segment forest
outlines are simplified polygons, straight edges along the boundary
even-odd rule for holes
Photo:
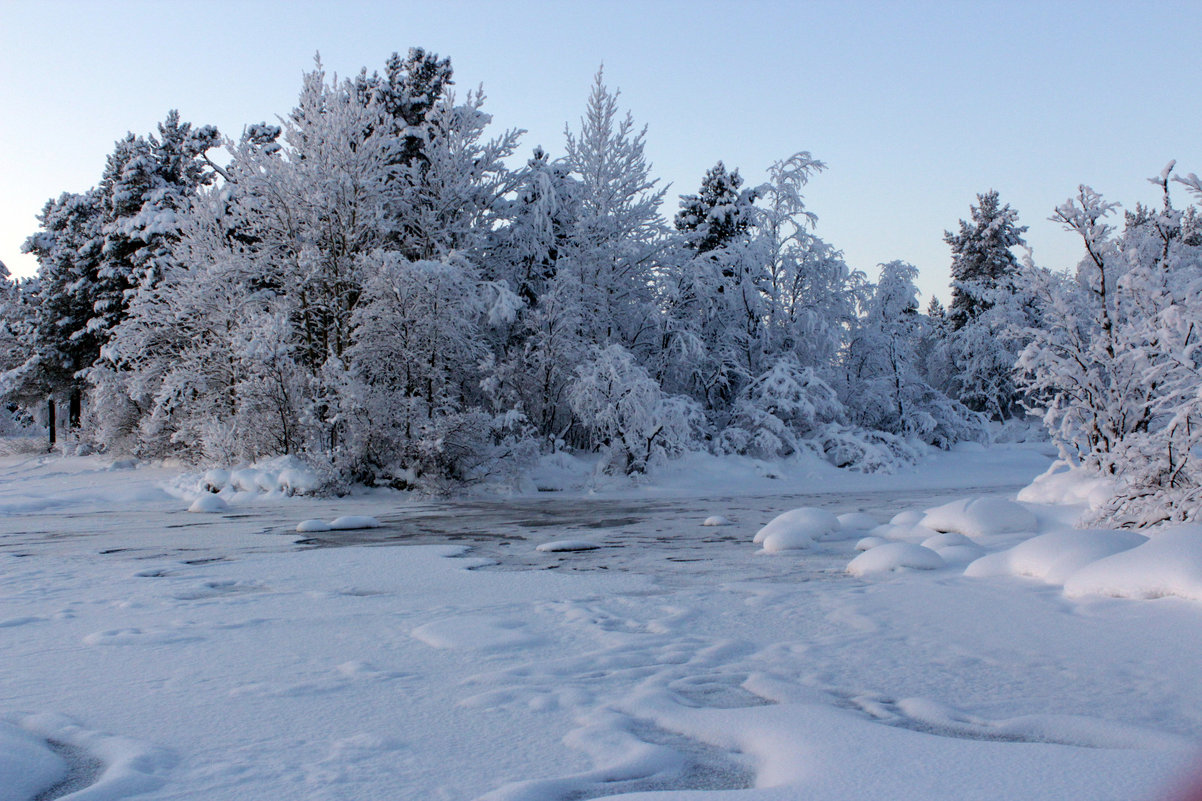
[[[953,277],[949,304],[919,305],[915,266],[896,260],[865,274],[819,236],[803,190],[824,164],[806,151],[780,158],[756,187],[720,161],[704,172],[696,193],[669,199],[644,155],[645,134],[598,73],[578,123],[566,129],[562,154],[520,153],[521,130],[492,131],[482,92],[456,93],[450,60],[415,47],[347,80],[328,76],[319,63],[305,75],[295,109],[274,123],[247,124],[236,140],[170,112],[155,132],[116,141],[96,187],[48,200],[24,248],[39,260],[37,276],[14,282],[0,264],[0,398],[9,410],[0,434],[47,425],[57,409],[61,440],[113,453],[226,466],[290,454],[321,471],[332,489],[355,483],[439,491],[516,474],[540,455],[561,450],[600,453],[599,471],[636,475],[691,450],[772,460],[808,453],[853,471],[888,471],[917,460],[925,449],[988,439],[1000,420],[1040,418],[1065,460],[1113,480],[1114,498],[1095,514],[1100,525],[1134,527],[1196,518],[1202,503],[1198,450],[1202,429],[1202,303],[1202,179],[1168,166],[1152,180],[1164,193],[1161,206],[1123,208],[1082,185],[1051,217],[1082,239],[1079,264],[1042,267],[1027,256],[1018,214],[993,191],[982,192],[947,236]]]

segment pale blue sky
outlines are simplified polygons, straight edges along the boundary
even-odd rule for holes
[[[559,156],[564,122],[576,124],[597,66],[604,61],[607,83],[622,90],[622,105],[648,126],[647,150],[657,175],[672,185],[667,215],[675,212],[677,195],[695,191],[704,171],[720,158],[757,182],[770,162],[805,149],[830,165],[807,192],[820,234],[875,278],[877,263],[900,257],[920,267],[922,291],[947,296],[949,254],[941,234],[966,216],[977,193],[994,188],[1019,211],[1039,263],[1064,268],[1077,260],[1077,243],[1045,218],[1083,182],[1124,204],[1157,199],[1146,179],[1175,157],[1184,171],[1202,172],[1202,3],[1196,2],[590,2],[71,2],[0,0],[0,257],[16,274],[29,274],[37,265],[18,251],[46,198],[96,184],[113,142],[127,131],[148,133],[171,107],[196,124],[211,123],[236,136],[244,124],[286,114],[318,49],[330,71],[346,74],[380,67],[391,51],[421,46],[452,58],[459,92],[483,83],[496,126],[527,128],[522,154],[539,144]]]

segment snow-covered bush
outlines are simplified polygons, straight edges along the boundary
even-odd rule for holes
[[[629,473],[642,472],[659,459],[679,455],[695,444],[702,417],[699,407],[687,397],[666,395],[644,367],[638,364],[631,353],[618,344],[594,351],[591,359],[576,369],[577,381],[569,390],[569,402],[573,411],[605,456],[604,466],[607,471]]]
[[[733,406],[730,420],[718,438],[717,446],[721,452],[734,453],[769,459],[789,456],[806,449],[802,442],[817,430],[843,419],[844,410],[835,391],[810,367],[803,367],[794,356],[786,355],[777,360],[769,370],[750,383]]]

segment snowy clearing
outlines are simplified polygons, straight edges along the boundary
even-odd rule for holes
[[[1196,759],[1202,714],[1196,655],[1202,615],[1198,528],[1139,534],[1071,530],[1076,510],[1013,500],[1051,461],[1033,449],[999,447],[933,455],[915,470],[886,477],[843,474],[794,463],[758,473],[749,462],[688,460],[652,485],[434,502],[383,490],[325,499],[267,489],[226,490],[233,476],[188,477],[176,468],[142,465],[114,472],[102,458],[0,457],[0,799],[119,798],[222,800],[257,798],[553,801],[602,797],[720,799],[1159,799]],[[780,514],[806,507],[804,549],[764,555],[752,536]],[[188,514],[203,480],[219,486],[226,508]],[[349,531],[325,522],[349,517],[378,525]],[[918,525],[932,508],[946,534]],[[697,525],[720,515],[727,526]]]

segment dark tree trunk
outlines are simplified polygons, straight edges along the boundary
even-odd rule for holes
[[[55,401],[51,398],[48,402],[48,427],[49,445],[52,449],[56,442],[56,428]]]
[[[77,386],[73,386],[69,396],[69,428],[76,429],[80,428],[82,408],[82,390]]]

